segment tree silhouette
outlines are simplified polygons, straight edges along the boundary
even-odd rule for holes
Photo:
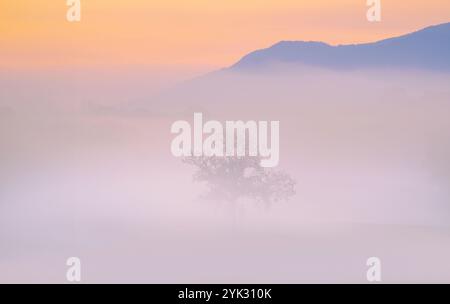
[[[194,166],[198,169],[194,174],[194,180],[200,182],[205,182],[209,190],[205,197],[208,198],[228,202],[235,205],[238,200],[242,198],[249,198],[268,207],[273,203],[287,200],[295,194],[294,186],[295,182],[289,175],[271,168],[264,168],[260,166],[261,157],[245,156],[231,156],[221,157],[213,156],[209,157],[203,156],[199,157],[191,156],[183,159],[183,162]]]

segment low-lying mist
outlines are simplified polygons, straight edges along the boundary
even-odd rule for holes
[[[75,91],[55,89],[54,78],[30,76],[28,81],[11,80],[4,85],[0,105],[0,282],[65,282],[66,258],[78,255],[83,263],[83,282],[209,283],[222,282],[365,282],[366,258],[379,255],[386,270],[383,280],[389,282],[450,282],[450,268],[447,261],[450,251],[450,75],[417,71],[373,70],[333,71],[299,67],[293,68],[275,67],[263,73],[216,72],[151,95],[141,74],[115,77],[121,88],[91,77],[61,78],[57,84]],[[170,154],[171,124],[177,120],[192,121],[194,112],[201,112],[206,120],[280,121],[280,170],[296,181],[294,196],[264,209],[249,198],[237,201],[237,220],[233,220],[234,209],[227,203],[202,198],[208,185],[193,181],[194,168]]]

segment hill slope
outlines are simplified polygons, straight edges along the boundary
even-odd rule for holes
[[[253,52],[247,55],[229,69],[233,70],[242,70],[263,69],[271,64],[278,63],[295,63],[335,69],[349,69],[369,67],[385,67],[416,68],[450,72],[450,22],[439,25],[433,26],[402,36],[379,41],[373,43],[332,46],[322,42],[284,41],[278,43],[269,48]]]

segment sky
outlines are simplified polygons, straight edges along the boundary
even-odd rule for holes
[[[0,68],[23,69],[140,66],[172,68],[189,67],[222,67],[231,65],[248,52],[269,46],[281,40],[316,40],[336,44],[368,42],[403,34],[431,25],[450,21],[450,0],[398,0],[382,1],[382,22],[370,23],[366,20],[367,0],[231,0],[223,1],[201,0],[81,0],[81,22],[71,23],[66,20],[67,5],[65,0],[1,0],[0,5]]]

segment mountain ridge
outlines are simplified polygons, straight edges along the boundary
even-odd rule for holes
[[[403,35],[369,43],[332,45],[318,41],[280,41],[270,47],[254,51],[242,57],[239,61],[227,69],[231,70],[258,70],[263,69],[274,63],[298,63],[313,66],[337,69],[349,69],[369,67],[404,67],[446,71],[450,73],[450,22],[431,26]]]

